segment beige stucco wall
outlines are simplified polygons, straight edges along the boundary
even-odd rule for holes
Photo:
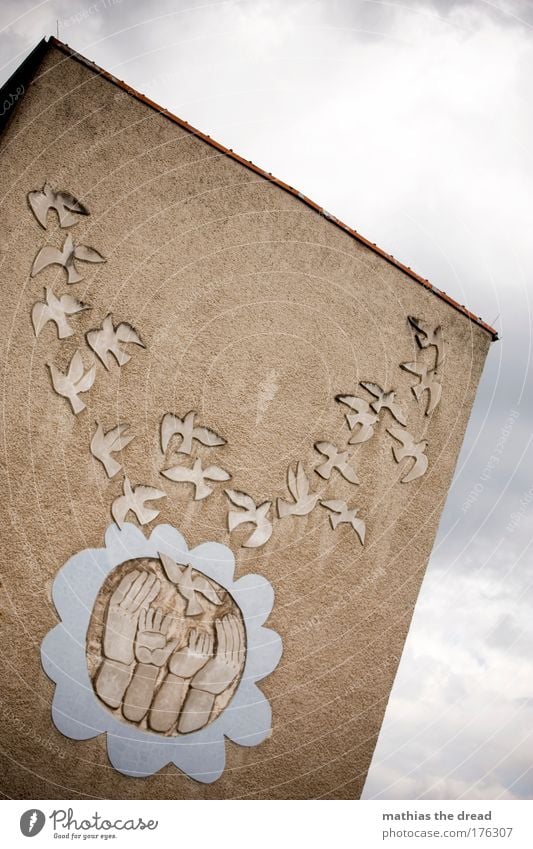
[[[190,134],[55,49],[49,49],[39,77],[24,98],[1,141],[2,202],[0,206],[2,394],[1,606],[2,656],[1,790],[8,796],[34,798],[108,797],[113,798],[355,798],[360,796],[491,338],[483,329],[293,197]],[[58,620],[49,594],[53,578],[66,559],[83,548],[100,546],[121,481],[109,481],[88,450],[96,418],[110,428],[118,417],[131,423],[137,435],[123,456],[131,481],[165,487],[159,520],[174,524],[193,546],[208,538],[229,544],[236,553],[238,575],[258,570],[275,586],[276,602],[269,624],[283,637],[284,654],[278,669],[260,685],[273,707],[273,736],[258,748],[246,749],[227,742],[227,771],[215,784],[204,787],[169,766],[150,779],[127,779],[109,767],[103,737],[80,743],[65,738],[53,726],[49,712],[54,688],[40,667],[40,640]],[[364,549],[348,526],[331,531],[326,509],[276,523],[271,541],[258,550],[238,548],[247,532],[226,532],[227,501],[220,486],[209,499],[194,505],[188,488],[162,480],[158,428],[162,414],[198,409],[204,422],[229,440],[215,459],[234,473],[233,485],[260,501],[286,493],[286,467],[301,458],[310,470],[317,461],[312,442],[325,438],[344,444],[349,434],[335,393],[357,393],[360,379],[396,388],[417,437],[427,428],[429,472],[411,485],[401,485],[385,429],[357,450],[358,488],[337,477],[326,492],[357,504],[368,525]],[[106,265],[82,266],[87,278],[69,290],[93,308],[71,322],[83,332],[98,325],[108,312],[133,324],[148,345],[125,368],[98,369],[97,380],[85,398],[89,409],[77,417],[52,390],[45,362],[64,368],[77,347],[92,361],[81,333],[60,343],[51,324],[35,339],[30,319],[31,306],[49,284],[58,294],[67,291],[65,275],[56,265],[30,280],[29,271],[37,250],[47,242],[61,245],[65,235],[51,215],[48,232],[41,229],[27,206],[26,194],[47,181],[84,199],[92,213],[69,232],[107,256]],[[447,343],[442,403],[428,422],[409,390],[415,379],[398,367],[417,353],[406,315],[417,314],[443,326]]]

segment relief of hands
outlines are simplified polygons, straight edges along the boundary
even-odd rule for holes
[[[237,616],[230,614],[216,621],[215,625],[217,640],[216,654],[194,677],[191,682],[191,687],[215,695],[222,693],[233,681],[239,672],[244,654],[244,647]]]
[[[170,659],[169,666],[170,672],[179,677],[184,678],[192,678],[208,661],[212,654],[213,648],[213,637],[209,634],[192,629],[189,635],[188,645],[173,654]]]
[[[158,667],[162,667],[176,647],[178,639],[168,640],[168,632],[172,619],[171,613],[164,616],[161,609],[151,608],[147,610],[143,608],[140,613],[139,620],[139,625],[135,647],[135,653],[138,661],[143,664],[148,664]]]
[[[134,662],[134,653],[133,648],[140,611],[144,611],[154,599],[160,591],[160,583],[155,574],[144,571],[134,570],[123,577],[111,597],[108,610],[104,635],[104,653],[107,658],[128,665]]]

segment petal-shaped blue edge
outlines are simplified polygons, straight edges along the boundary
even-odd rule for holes
[[[46,673],[56,685],[52,708],[53,721],[60,732],[73,739],[84,740],[106,732],[108,756],[114,768],[128,776],[149,777],[170,762],[192,778],[202,783],[212,783],[223,773],[225,762],[224,736],[243,746],[256,746],[269,736],[271,728],[271,710],[268,700],[254,683],[274,671],[282,655],[282,643],[278,633],[262,626],[273,608],[274,592],[269,582],[260,575],[246,575],[234,583],[235,557],[227,546],[217,543],[204,543],[189,551],[183,536],[170,525],[161,525],[155,528],[149,539],[134,525],[126,524],[120,529],[114,524],[109,526],[105,534],[105,548],[84,550],[71,558],[59,571],[53,584],[53,600],[61,622],[46,635],[41,646],[42,665]],[[104,580],[114,568],[129,559],[158,556],[161,551],[181,562],[187,562],[226,588],[241,609],[246,627],[247,655],[244,672],[236,692],[228,705],[217,719],[203,730],[183,737],[163,738],[120,722],[98,702],[89,678],[86,660],[86,635],[94,603]]]

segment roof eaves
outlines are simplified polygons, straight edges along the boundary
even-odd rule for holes
[[[297,198],[336,226],[343,230],[362,244],[402,271],[408,276],[446,302],[453,308],[463,314],[491,335],[493,342],[499,338],[496,330],[461,304],[408,267],[367,239],[298,190],[242,157],[161,106],[96,64],[51,35],[48,43],[82,64],[189,132],[202,140],[220,152],[238,162]]]

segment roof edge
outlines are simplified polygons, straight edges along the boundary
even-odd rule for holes
[[[496,330],[473,313],[427,280],[367,239],[298,190],[259,167],[250,160],[245,159],[204,133],[150,99],[53,36],[50,36],[47,43],[92,70],[124,91],[208,144],[223,154],[236,161],[295,197],[391,264],[454,308],[490,334],[493,341],[499,338]],[[35,49],[42,48],[43,41]]]

